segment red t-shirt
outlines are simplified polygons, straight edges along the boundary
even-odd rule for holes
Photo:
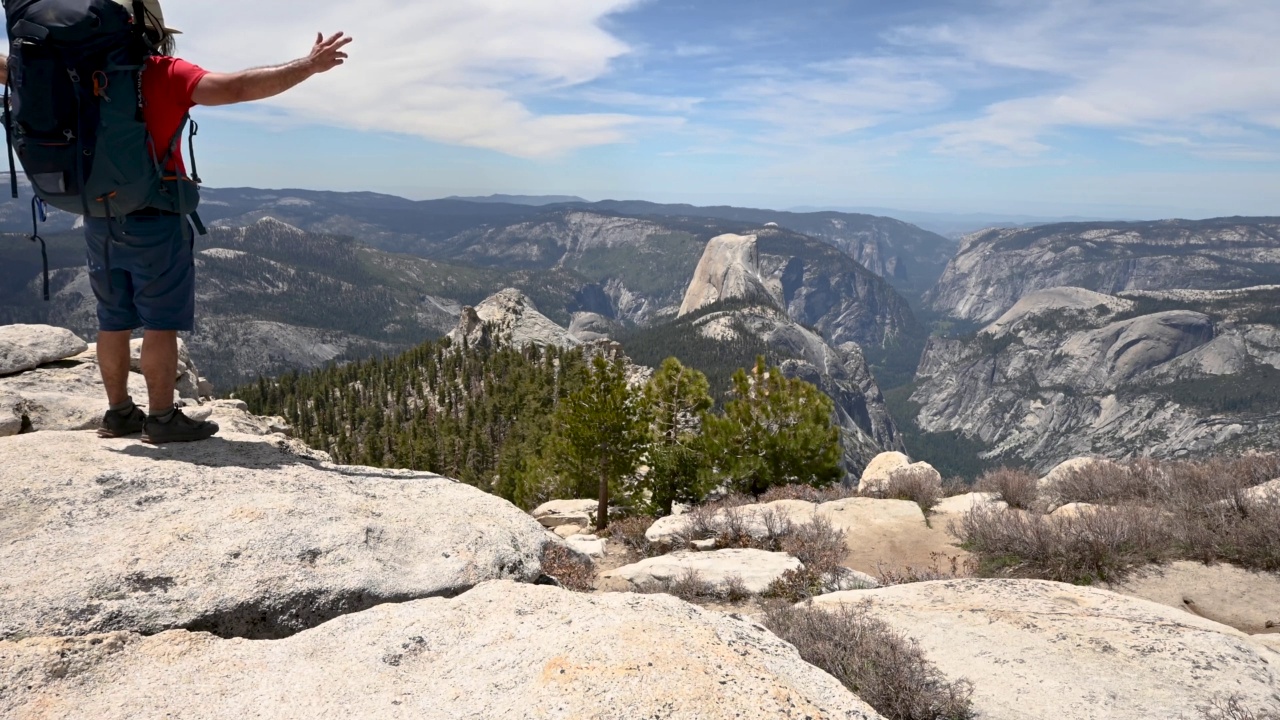
[[[178,58],[157,56],[148,59],[142,74],[143,113],[157,158],[163,158],[168,151],[168,146],[178,131],[185,116],[194,105],[191,97],[200,81],[209,72],[197,66]],[[165,170],[185,174],[180,146]]]

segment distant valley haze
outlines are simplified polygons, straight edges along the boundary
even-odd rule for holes
[[[183,29],[178,54],[214,71],[277,63],[305,54],[317,30],[344,30],[356,38],[349,65],[267,103],[239,108],[196,108],[202,131],[197,146],[202,175],[213,185],[383,192],[415,199],[509,195],[551,195],[766,208],[877,208],[1018,222],[1060,218],[1139,219],[1274,214],[1280,187],[1280,74],[1280,4],[1245,0],[1208,3],[1082,0],[1078,2],[813,0],[800,5],[752,0],[604,0],[533,3],[502,0],[377,5],[377,11],[350,13],[350,4],[317,0],[301,15],[293,3],[229,0],[219,3],[169,3],[169,22]]]

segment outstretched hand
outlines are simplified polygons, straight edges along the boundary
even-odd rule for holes
[[[308,62],[317,74],[325,72],[345,63],[344,62],[349,56],[342,50],[354,39],[340,32],[326,39],[322,33],[318,33],[316,42],[308,58]]]

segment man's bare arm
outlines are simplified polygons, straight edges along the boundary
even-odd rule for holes
[[[0,84],[7,84],[8,67],[7,69],[8,61],[8,56],[0,56]]]
[[[226,105],[261,100],[278,95],[300,84],[314,75],[325,72],[343,64],[348,56],[342,49],[353,40],[340,32],[326,39],[320,33],[309,56],[280,66],[254,69],[230,74],[210,73],[201,80],[194,91],[192,99],[195,104],[206,106]]]

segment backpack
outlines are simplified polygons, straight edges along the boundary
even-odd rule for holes
[[[13,156],[15,152],[33,189],[33,225],[37,215],[44,215],[41,203],[87,217],[118,219],[136,211],[151,208],[190,216],[202,235],[204,230],[195,211],[199,201],[198,177],[166,177],[164,169],[178,149],[188,117],[173,138],[150,138],[143,115],[141,76],[146,60],[155,53],[144,33],[146,15],[141,0],[133,1],[133,13],[114,0],[3,0],[11,46],[5,100],[5,122],[13,197],[18,197]],[[48,272],[46,263],[44,292],[48,300]]]

